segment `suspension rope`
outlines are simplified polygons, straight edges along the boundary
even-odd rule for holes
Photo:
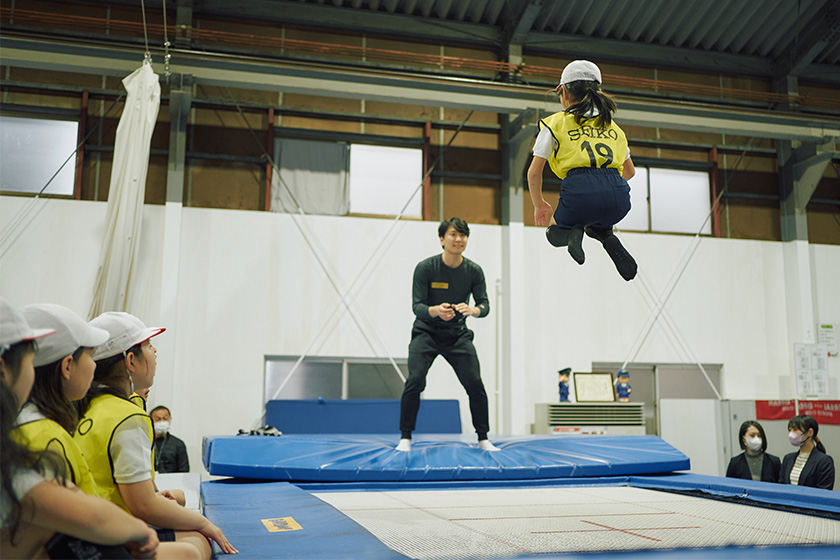
[[[341,297],[340,305],[336,306],[319,331],[311,340],[271,399],[276,398],[289,382],[307,355],[340,312],[342,317],[354,305],[358,306],[354,299],[349,299],[359,281],[367,277],[366,273],[375,269],[371,264],[378,264],[384,256],[380,250],[385,241],[389,239],[392,231],[410,205],[413,199],[422,188],[426,180],[442,159],[444,154],[469,120],[474,111],[470,111],[457,128],[454,134],[433,163],[426,171],[418,185],[393,221],[387,232],[350,285],[345,289],[339,277],[334,273],[321,256],[320,252],[326,252],[317,237],[307,230],[302,220],[306,215],[291,189],[282,176],[272,156],[268,153],[242,110],[238,101],[230,92],[229,88],[225,88],[227,95],[234,103],[240,116],[271,167],[280,184],[296,206],[297,213],[288,213],[321,267],[327,275],[330,282]],[[389,361],[399,377],[404,383],[405,377],[370,323],[363,309],[358,309],[358,316],[367,325],[363,326],[356,323],[372,350],[377,351],[365,333],[365,328],[369,329],[388,356]],[[265,412],[254,423],[255,427],[264,420]],[[355,322],[358,317],[352,314]]]
[[[141,0],[141,9],[143,28],[144,37],[145,45],[144,62],[151,64],[152,60],[148,42],[148,35],[146,19],[145,7],[144,0]]]
[[[626,368],[628,362],[635,360],[643,345],[661,314],[664,312],[664,308],[700,244],[702,231],[718,207],[723,197],[728,191],[730,181],[751,146],[756,137],[751,137],[740,155],[733,168],[729,172],[724,174],[724,184],[723,188],[716,198],[708,214],[683,255],[667,283],[664,298],[654,298],[656,304],[645,325],[638,335],[632,346],[632,350],[629,356],[622,365],[622,369]],[[720,394],[717,389],[712,383],[706,371],[699,361],[695,360],[708,382],[720,400]]]
[[[26,203],[10,221],[0,235],[0,260],[4,257],[29,224],[33,222],[36,215],[32,212],[37,208],[39,212],[45,205],[37,206],[37,203],[41,196],[70,160],[74,158],[78,152],[94,132],[96,132],[114,107],[120,102],[126,93],[122,92],[83,139],[79,143],[75,149],[35,196]]]
[[[399,213],[394,219],[385,235],[381,237],[380,241],[342,298],[343,303],[356,285],[363,277],[368,270],[373,271],[377,267],[369,265],[379,263],[384,256],[384,251],[380,250],[387,240],[391,240],[391,233],[417,194],[421,190],[426,179],[441,161],[445,152],[451,145],[455,138],[472,115],[472,110],[460,124],[452,137],[433,163],[424,174],[418,186],[411,195]],[[280,387],[276,390],[272,398],[276,398],[289,381],[311,348],[324,330],[324,327],[313,338],[306,350],[299,358]],[[339,313],[343,316],[348,308],[336,306],[329,319],[325,322],[325,326],[329,324],[335,315]],[[404,376],[399,372],[401,378],[405,381]]]

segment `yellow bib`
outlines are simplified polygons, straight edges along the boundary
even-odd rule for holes
[[[626,157],[628,145],[625,134],[613,120],[609,126],[601,127],[599,117],[594,117],[583,121],[580,125],[576,124],[573,114],[559,112],[539,121],[540,129],[547,126],[556,142],[554,151],[548,161],[552,170],[560,179],[564,179],[570,170],[576,168],[616,168],[621,174]]]
[[[47,449],[56,453],[64,459],[68,470],[68,479],[87,494],[102,497],[107,497],[105,492],[96,484],[88,464],[79,446],[70,434],[59,424],[49,418],[43,418],[17,426],[11,435],[20,443],[24,444],[33,451],[39,452]]]
[[[117,428],[130,417],[141,416],[148,421],[147,433],[152,453],[152,465],[154,465],[154,439],[153,424],[150,417],[134,403],[109,394],[104,394],[93,399],[85,415],[81,420],[74,436],[81,450],[89,460],[90,470],[97,485],[104,490],[106,498],[131,513],[121,496],[113,472],[113,457],[111,453],[111,444]],[[151,476],[154,481],[154,472],[152,467]]]

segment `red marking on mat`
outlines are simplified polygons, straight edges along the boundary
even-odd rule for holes
[[[592,514],[550,515],[542,516],[497,517],[467,518],[451,518],[447,521],[486,521],[509,520],[532,519],[574,518],[593,517],[613,517],[622,516],[675,515],[677,512],[632,512],[630,513],[600,514],[602,513]]]
[[[663,542],[659,539],[643,535],[633,532],[634,531],[665,530],[688,529],[699,529],[699,526],[691,527],[663,527],[645,528],[623,529],[613,527],[585,520],[581,521],[601,528],[603,529],[576,530],[562,531],[546,531],[532,532],[531,534],[573,533],[586,532],[611,531],[615,531],[634,536],[658,542]]]

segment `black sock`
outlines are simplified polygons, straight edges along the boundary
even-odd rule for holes
[[[576,225],[569,231],[568,240],[568,252],[576,262],[580,265],[584,264],[585,260],[585,255],[582,248],[582,244],[584,229],[582,225]]]
[[[623,246],[618,238],[614,235],[611,235],[604,240],[603,246],[615,265],[617,270],[624,280],[629,281],[633,279],[637,273],[637,264],[633,257]]]

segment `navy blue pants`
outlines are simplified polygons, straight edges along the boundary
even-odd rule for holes
[[[485,439],[489,430],[489,416],[487,395],[480,374],[480,367],[475,348],[472,342],[475,333],[466,327],[436,328],[416,319],[413,328],[408,357],[409,376],[405,383],[401,401],[400,428],[402,437],[408,437],[415,428],[417,414],[420,406],[420,395],[425,388],[428,371],[432,363],[438,355],[442,355],[454,369],[458,379],[469,396],[469,404],[474,427],[480,439]]]
[[[554,214],[557,225],[562,228],[571,228],[576,225],[589,226],[599,229],[610,229],[624,218],[630,209],[630,186],[615,168],[577,168],[569,171],[562,183],[559,202]]]

